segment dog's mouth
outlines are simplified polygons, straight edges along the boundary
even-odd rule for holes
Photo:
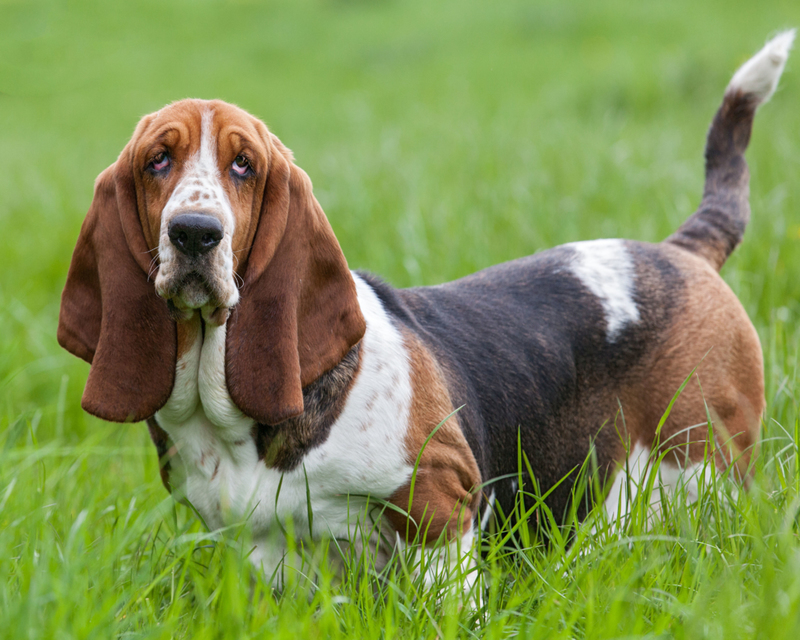
[[[177,308],[197,309],[212,303],[216,304],[218,301],[214,299],[212,288],[205,277],[197,272],[193,271],[186,274],[177,285],[175,295],[171,298]]]
[[[191,270],[178,277],[156,279],[156,288],[158,295],[167,301],[172,316],[176,321],[187,320],[193,316],[195,312],[199,311],[205,321],[214,324],[223,324],[227,319],[230,307],[236,302],[230,300],[231,295],[226,295],[217,278],[209,278],[199,270]]]

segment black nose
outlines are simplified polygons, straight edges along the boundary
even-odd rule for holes
[[[192,213],[178,215],[170,221],[168,228],[168,234],[171,242],[179,251],[191,257],[196,257],[206,253],[218,245],[223,237],[223,229],[219,220],[211,215]]]

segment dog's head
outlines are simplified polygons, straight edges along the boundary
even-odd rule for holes
[[[226,379],[230,396],[244,413],[260,422],[275,424],[303,412],[302,388],[333,367],[364,334],[365,324],[357,302],[354,283],[331,227],[312,193],[309,177],[293,163],[291,152],[258,120],[235,106],[219,101],[184,100],[144,117],[116,162],[97,178],[93,201],[81,230],[62,297],[57,339],[65,349],[93,364],[81,404],[88,412],[111,421],[137,421],[150,416],[165,404],[173,388],[177,354],[176,324],[199,312],[207,324],[227,324]]]

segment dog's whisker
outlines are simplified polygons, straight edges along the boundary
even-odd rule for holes
[[[151,260],[149,264],[148,269],[147,281],[149,283],[152,276],[158,268],[158,256],[154,256]]]
[[[241,289],[244,285],[244,281],[243,277],[239,275],[235,270],[233,274],[235,282],[236,282],[237,288]]]
[[[233,272],[233,277],[236,284],[237,288],[241,289],[244,285],[244,281],[243,277],[239,274],[237,270],[240,262],[238,258],[234,252],[233,257],[235,261]]]

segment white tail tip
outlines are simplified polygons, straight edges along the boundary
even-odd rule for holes
[[[728,86],[727,92],[739,92],[754,96],[760,104],[769,100],[776,89],[790,52],[796,33],[795,28],[783,32],[771,39],[764,47],[737,70]]]

